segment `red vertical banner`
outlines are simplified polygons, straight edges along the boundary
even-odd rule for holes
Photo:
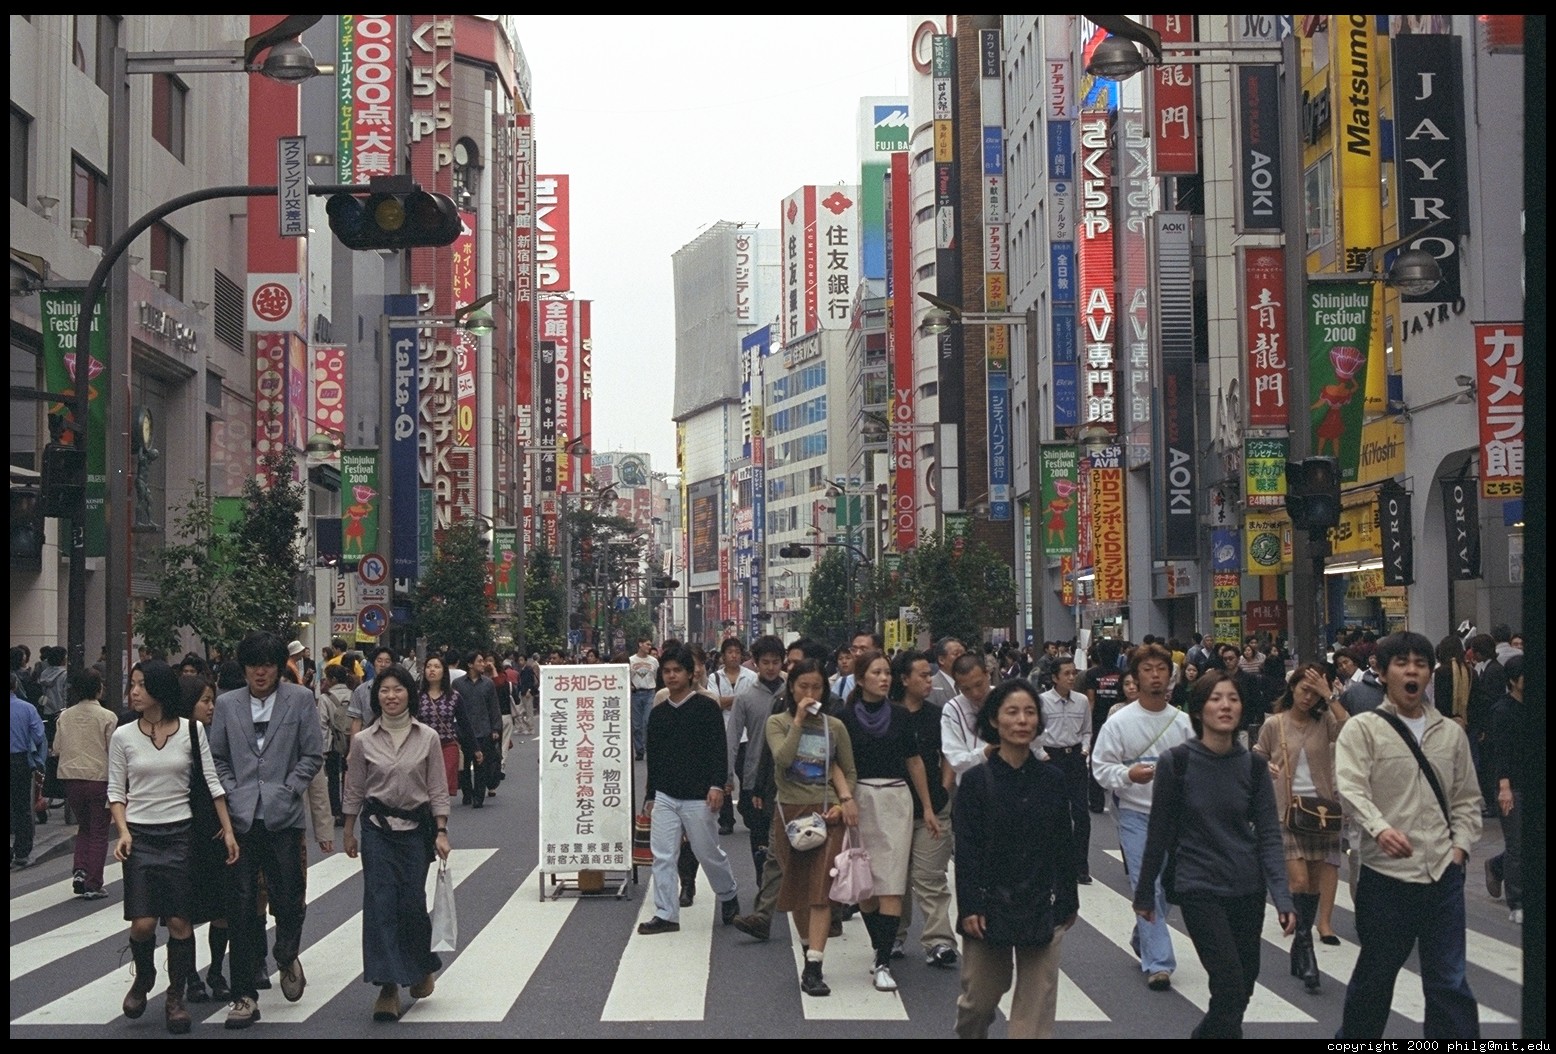
[[[1121,602],[1128,599],[1128,554],[1122,449],[1117,446],[1111,446],[1091,457],[1091,512],[1094,553],[1094,599],[1099,602]]]
[[[1288,427],[1290,408],[1288,393],[1290,383],[1290,365],[1286,347],[1285,258],[1283,248],[1243,248],[1244,316],[1243,320],[1246,360],[1248,426],[1252,428]]]
[[[255,471],[259,471],[263,458],[280,454],[286,445],[286,415],[288,334],[280,332],[259,332],[249,334],[253,349],[255,406],[253,447],[255,454]]]
[[[331,437],[336,449],[323,459],[338,465],[341,445],[344,440],[346,416],[345,375],[346,346],[337,344],[320,344],[313,347],[312,393],[313,427],[316,432]]]
[[[542,292],[557,293],[571,290],[570,263],[570,181],[568,175],[539,175],[536,183],[535,248],[538,267],[538,285]]]
[[[577,303],[578,362],[577,409],[578,433],[580,437],[592,437],[592,359],[591,314],[592,302],[580,299]],[[584,444],[579,465],[580,478],[588,479],[593,475],[592,454],[592,440]]]
[[[537,450],[534,410],[535,397],[534,350],[532,343],[535,312],[531,301],[521,296],[516,305],[516,329],[517,359],[515,372],[517,399],[515,418],[515,437],[519,457],[516,465],[519,493],[520,519],[524,553],[532,552],[536,547],[534,489],[537,473],[535,454]]]
[[[542,344],[555,349],[551,369],[554,380],[553,432],[556,449],[556,494],[565,493],[573,489],[572,472],[573,459],[565,450],[579,435],[572,413],[573,359],[572,323],[573,313],[571,300],[547,299],[540,302]]]
[[[1105,108],[1083,109],[1080,124],[1082,200],[1078,253],[1080,287],[1081,375],[1081,425],[1101,427],[1114,436],[1119,432],[1117,365],[1115,243],[1111,133],[1111,113]]]
[[[1184,175],[1197,173],[1197,131],[1195,78],[1192,66],[1163,63],[1153,68],[1146,111],[1153,116],[1151,136],[1156,158],[1155,172],[1159,175]],[[1194,39],[1193,15],[1149,15],[1148,25],[1160,32],[1163,43],[1188,42]]]
[[[1524,494],[1524,436],[1525,414],[1524,326],[1523,322],[1475,323],[1476,380],[1477,406],[1479,419],[1481,496],[1488,499],[1519,498]]]

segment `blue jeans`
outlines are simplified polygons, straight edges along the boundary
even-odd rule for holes
[[[683,833],[720,903],[736,897],[737,887],[727,856],[719,845],[716,828],[717,813],[709,809],[704,799],[673,799],[661,792],[655,795],[651,818],[650,842],[654,860],[653,868],[655,916],[674,922],[679,922],[679,858]]]
[[[631,728],[634,753],[640,760],[645,749],[646,728],[655,692],[651,689],[633,689],[631,693]]]
[[[1169,909],[1159,877],[1155,889],[1155,921],[1149,923],[1137,916],[1135,920],[1142,970],[1146,974],[1175,971],[1176,963],[1167,917]],[[1132,894],[1140,872],[1149,821],[1149,814],[1118,806],[1114,797],[1119,839]]]
[[[1365,867],[1361,870],[1355,901],[1355,924],[1361,948],[1346,993],[1339,1039],[1381,1039],[1389,1016],[1395,982],[1413,947],[1417,947],[1425,1005],[1423,1036],[1428,1039],[1479,1039],[1478,1007],[1466,978],[1466,922],[1463,865],[1452,864],[1434,883],[1411,883],[1392,878]]]

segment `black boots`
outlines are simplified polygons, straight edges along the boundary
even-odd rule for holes
[[[168,944],[167,963],[169,984],[165,1002],[165,1020],[167,1031],[173,1034],[186,1034],[191,1030],[192,1018],[185,1004],[186,989],[190,976],[196,976],[194,940],[192,936],[184,939],[170,939]]]
[[[1317,991],[1320,986],[1320,976],[1317,964],[1312,932],[1317,913],[1319,898],[1317,894],[1292,894],[1298,920],[1290,955],[1292,976],[1299,978],[1308,991]]]
[[[821,962],[807,959],[804,966],[800,982],[800,986],[803,993],[810,996],[819,997],[830,995],[830,988],[823,979]]]
[[[156,971],[154,963],[155,937],[149,940],[139,941],[132,938],[129,943],[134,965],[134,979],[132,987],[123,1000],[122,1009],[126,1017],[136,1019],[143,1015],[146,1008],[147,998],[156,980]]]

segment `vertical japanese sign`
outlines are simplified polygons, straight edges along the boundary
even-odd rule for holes
[[[1477,407],[1479,419],[1481,496],[1490,499],[1522,497],[1524,490],[1524,403],[1524,324],[1520,322],[1474,323],[1476,357]]]
[[[341,458],[342,562],[354,565],[362,556],[379,550],[380,491],[378,477],[378,451],[374,449],[355,449],[342,452]],[[404,501],[414,509],[413,491],[411,495],[393,497],[396,505]],[[398,530],[393,534],[398,542]],[[413,531],[410,539],[414,545]]]
[[[1081,199],[1079,252],[1081,353],[1081,424],[1103,427],[1110,435],[1119,433],[1116,386],[1115,271],[1110,115],[1107,109],[1083,109],[1080,123]]]
[[[805,187],[785,198],[781,206],[781,268],[782,336],[786,346],[820,327],[816,295],[816,242],[815,187]]]
[[[1125,505],[1123,455],[1120,446],[1112,445],[1091,457],[1090,476],[1094,549],[1095,599],[1099,602],[1122,602],[1128,598],[1128,550]]]
[[[390,512],[393,551],[390,555],[395,579],[416,580],[419,569],[419,450],[420,430],[419,425],[420,359],[418,331],[412,321],[416,313],[415,294],[388,294],[383,299],[384,314],[407,321],[389,324],[387,358],[392,365],[392,388],[390,394],[390,426],[388,440],[392,501]]]
[[[1289,440],[1285,438],[1250,438],[1245,439],[1243,454],[1244,466],[1244,493],[1246,506],[1256,509],[1284,508],[1287,492],[1286,464],[1289,456]]]
[[[1141,105],[1142,91],[1134,79],[1121,87],[1122,102],[1118,118],[1117,168],[1121,192],[1118,196],[1119,311],[1119,361],[1123,376],[1123,430],[1127,466],[1136,468],[1152,460],[1155,378],[1162,377],[1159,355],[1153,353],[1153,342],[1158,339],[1157,314],[1164,312],[1190,312],[1186,333],[1192,341],[1192,303],[1162,304],[1150,284],[1159,271],[1149,266],[1157,209],[1157,179],[1151,174],[1149,130]],[[1191,274],[1181,279],[1186,296],[1191,289]],[[1169,214],[1175,221],[1188,219],[1178,214]],[[1184,256],[1187,262],[1186,234]]]
[[[1047,137],[1050,263],[1052,406],[1053,423],[1056,428],[1073,428],[1080,424],[1078,399],[1075,230],[1077,201],[1075,180],[1073,60],[1069,50],[1073,16],[1045,16],[1044,97]]]
[[[106,426],[107,400],[102,379],[106,349],[106,307],[95,312],[87,345],[88,418],[86,424],[87,475],[86,484],[86,554],[92,558],[106,555]],[[43,322],[42,335],[45,383],[50,391],[74,396],[77,358],[80,353],[80,291],[42,290],[39,294]],[[69,418],[75,417],[73,404],[51,404],[49,414],[62,413]],[[67,429],[60,437],[60,442],[74,445],[75,431]]]
[[[289,335],[281,332],[250,332],[249,339],[254,355],[255,426],[253,447],[255,471],[260,471],[264,458],[281,454],[286,444],[286,416],[288,389],[287,372],[288,367]]]
[[[742,350],[749,363],[751,398],[750,429],[752,552],[750,564],[750,581],[754,584],[751,592],[750,625],[754,631],[757,623],[756,612],[761,608],[764,595],[761,586],[765,579],[765,517],[766,513],[765,472],[765,407],[763,401],[763,360],[772,346],[772,326],[764,326],[742,339]],[[645,486],[640,492],[646,497],[649,492]],[[652,516],[651,504],[647,515]]]
[[[538,289],[545,293],[559,293],[571,290],[570,261],[570,177],[566,175],[538,175],[536,181],[535,235],[535,251],[538,268]]]
[[[543,338],[539,343],[538,382],[538,403],[539,489],[542,494],[555,494],[557,490],[557,454],[558,440],[557,417],[558,392],[556,366],[557,349],[555,340]]]
[[[1274,66],[1243,66],[1237,68],[1239,129],[1238,217],[1244,230],[1279,230],[1282,225],[1282,203],[1280,177],[1282,160],[1279,124],[1278,73]]]
[[[1003,92],[1000,56],[1000,30],[979,30],[979,104],[981,135],[981,198],[983,221],[984,303],[988,311],[1002,312],[1007,309],[1008,276],[1005,172],[1003,161]],[[995,325],[984,328],[987,425],[987,468],[989,520],[1009,521],[1014,513],[1011,500],[1012,460],[1009,326]]]
[[[595,666],[544,666],[540,678],[540,748],[539,827],[540,867],[543,874],[573,873],[585,869],[619,871],[631,868],[632,798],[629,671],[625,665]]]
[[[1158,456],[1154,458],[1152,474],[1157,508],[1164,510],[1156,534],[1158,559],[1194,559],[1198,553],[1197,475],[1198,463],[1195,452],[1194,368],[1195,322],[1189,215],[1184,213],[1158,212],[1152,217],[1151,240],[1154,258],[1152,297],[1157,306],[1156,347],[1160,366],[1158,392],[1160,404],[1156,427]]]
[[[396,172],[397,145],[396,92],[400,82],[397,16],[338,15],[337,89],[339,104],[337,156],[337,173],[340,184],[365,184],[374,176],[387,176]]]
[[[454,331],[456,408],[453,435],[454,448],[473,448],[476,440],[475,425],[477,398],[477,338],[467,329],[459,328]],[[466,307],[476,298],[476,215],[472,212],[460,212],[462,230],[452,246],[451,291],[455,312]]]
[[[579,299],[576,303],[577,365],[575,390],[577,411],[575,415],[579,438],[592,436],[592,301]],[[586,443],[579,457],[578,474],[580,482],[587,480],[593,475],[592,444]]]
[[[1241,599],[1240,575],[1236,572],[1218,571],[1213,573],[1212,586],[1212,632],[1217,641],[1236,641],[1242,638]]]
[[[734,299],[733,307],[736,325],[746,326],[756,322],[753,294],[755,258],[754,234],[741,230],[734,233],[734,253],[733,257],[734,275],[733,291]]]
[[[1252,429],[1290,427],[1290,408],[1289,404],[1290,366],[1286,346],[1285,273],[1284,249],[1251,247],[1241,249],[1244,293],[1243,329],[1246,353],[1247,401],[1247,426]]]
[[[1283,574],[1291,570],[1289,547],[1284,541],[1289,535],[1291,521],[1282,513],[1274,512],[1265,514],[1248,513],[1244,521],[1244,533],[1246,549],[1245,564],[1249,575],[1264,576]]]
[[[1071,445],[1044,445],[1040,451],[1043,508],[1039,514],[1042,524],[1042,553],[1048,559],[1073,555],[1077,545],[1078,451]]]
[[[1335,457],[1340,465],[1343,483],[1357,481],[1363,409],[1360,387],[1374,315],[1374,287],[1372,283],[1309,284],[1306,303],[1308,344],[1309,403],[1314,455]]]
[[[1163,63],[1155,67],[1150,81],[1151,91],[1147,101],[1147,112],[1153,114],[1152,137],[1156,158],[1156,174],[1161,175],[1191,175],[1197,172],[1197,132],[1195,79],[1192,66]],[[1185,42],[1194,40],[1194,15],[1149,15],[1148,25],[1160,32],[1162,42]]]
[[[911,248],[912,199],[909,187],[909,160],[907,152],[896,152],[891,157],[888,197],[887,254],[889,265],[887,353],[890,371],[891,513],[893,547],[898,554],[910,551],[917,542],[917,491],[916,470],[914,348],[912,289],[913,263]]]
[[[955,126],[957,62],[953,36],[938,33],[931,40],[931,111],[934,170],[935,293],[943,299],[962,302],[958,205],[961,191],[958,173]],[[939,421],[959,425],[965,421],[964,349],[962,327],[951,326],[937,338]],[[942,465],[952,459],[961,464],[956,450],[940,452]],[[952,468],[950,478],[960,488],[960,475]],[[947,495],[947,500],[959,502],[959,495]]]
[[[573,440],[579,438],[573,411],[574,368],[573,307],[570,300],[548,299],[540,301],[542,350],[550,346],[551,398],[550,410],[553,422],[552,449],[554,480],[551,489],[560,494],[574,489],[571,470],[573,459],[566,449]]]

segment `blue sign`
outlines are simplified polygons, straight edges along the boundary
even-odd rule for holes
[[[1073,122],[1066,120],[1050,120],[1047,126],[1049,178],[1057,180],[1068,180],[1074,178],[1074,151],[1072,135]]]
[[[620,613],[625,613],[631,609],[632,603],[630,598],[624,596],[615,598],[614,605],[615,610]]]
[[[1012,517],[1012,504],[1010,498],[1011,471],[1010,404],[1008,388],[1008,375],[1002,371],[990,371],[987,376],[988,392],[988,468],[990,521],[1009,521]]]

